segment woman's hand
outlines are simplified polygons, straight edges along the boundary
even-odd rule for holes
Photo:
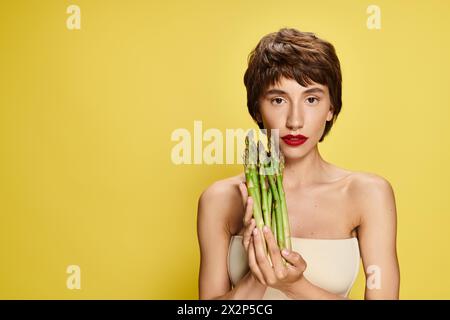
[[[303,274],[306,269],[306,263],[299,253],[285,249],[283,251],[283,256],[288,263],[284,265],[280,251],[275,238],[269,227],[265,226],[263,234],[258,228],[254,228],[252,234],[248,251],[249,255],[249,264],[250,268],[260,282],[264,284],[284,292],[292,290],[292,286],[297,282],[303,278]],[[272,266],[264,250],[264,240],[266,241]]]
[[[280,254],[280,250],[277,244],[274,236],[270,229],[265,235],[273,267],[264,251],[264,238],[259,231],[256,236],[252,233],[257,230],[255,220],[252,218],[253,214],[253,199],[249,196],[245,183],[240,183],[239,187],[245,208],[245,212],[243,220],[244,231],[242,243],[248,255],[248,263],[252,274],[261,284],[270,286],[282,290],[289,288],[290,285],[302,278],[304,270],[306,269],[306,263],[300,255],[296,252],[291,252],[283,257],[292,264],[284,265]]]

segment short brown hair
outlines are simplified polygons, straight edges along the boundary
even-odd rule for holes
[[[248,57],[248,67],[244,76],[244,82],[247,92],[247,105],[249,113],[261,129],[263,129],[263,123],[257,120],[259,109],[258,101],[260,97],[267,88],[279,81],[282,76],[286,78],[295,80],[304,87],[311,85],[313,81],[328,87],[333,111],[333,120],[327,121],[324,132],[319,142],[323,141],[333,125],[341,109],[342,103],[342,79],[339,59],[332,44],[317,37],[313,32],[302,32],[292,28],[284,28],[264,36],[250,53]]]

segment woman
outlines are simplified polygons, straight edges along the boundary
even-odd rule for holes
[[[292,241],[292,251],[284,255],[276,245],[271,232],[263,233],[256,228],[252,215],[252,200],[247,193],[244,174],[215,182],[201,194],[198,205],[198,234],[201,256],[199,279],[199,299],[346,299],[358,273],[361,257],[366,277],[365,299],[399,299],[399,269],[396,250],[396,208],[393,190],[388,180],[375,174],[344,169],[325,161],[319,153],[318,145],[329,132],[341,109],[341,75],[340,64],[333,45],[308,32],[301,32],[295,29],[283,28],[262,38],[250,55],[244,81],[247,91],[247,105],[250,114],[261,129],[279,129],[279,146],[285,158],[283,185],[288,209]],[[264,254],[262,246],[264,239],[268,242],[272,265]],[[291,263],[286,266],[281,263],[281,256]]]

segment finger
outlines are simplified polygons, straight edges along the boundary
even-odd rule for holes
[[[255,228],[253,234],[253,240],[255,249],[255,253],[256,261],[267,283],[272,284],[275,280],[275,276],[273,268],[270,264],[264,248],[265,245],[264,240],[264,236],[259,228]]]
[[[251,237],[248,252],[248,260],[249,266],[252,272],[261,284],[267,285],[267,284],[258,265],[256,261],[254,245],[253,237]]]
[[[264,226],[263,231],[268,248],[269,253],[273,266],[275,274],[279,279],[283,279],[286,275],[286,270],[283,263],[281,253],[274,236],[270,229],[266,226]]]
[[[246,228],[244,232],[243,239],[243,245],[246,251],[248,251],[248,249],[250,242],[253,229],[257,226],[256,225],[255,219],[251,219],[250,222],[250,224]]]
[[[285,249],[283,249],[282,252],[283,257],[294,267],[299,270],[303,272],[306,268],[306,262],[299,253]]]
[[[245,182],[240,182],[239,185],[239,190],[241,194],[241,196],[243,203],[244,207],[247,202],[248,193],[247,188]]]
[[[243,221],[244,226],[248,225],[253,215],[253,199],[250,195],[249,197],[248,195],[247,200],[246,208],[244,216]]]

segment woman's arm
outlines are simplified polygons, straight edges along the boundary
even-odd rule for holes
[[[361,223],[358,229],[358,236],[361,254],[366,277],[365,299],[399,299],[399,292],[400,274],[396,247],[397,217],[395,199],[393,188],[388,181],[381,177],[375,175],[369,178],[372,180],[364,187],[361,185],[362,192],[359,193],[359,201],[362,205]]]
[[[267,287],[258,282],[250,272],[245,275],[232,290],[228,274],[227,265],[228,248],[231,236],[227,227],[231,215],[237,212],[243,212],[242,200],[238,188],[234,185],[225,181],[218,181],[206,189],[199,198],[198,206],[197,227],[198,238],[201,256],[199,278],[199,299],[261,299]]]
[[[285,292],[287,296],[295,300],[348,300],[348,298],[332,293],[317,286],[308,281],[304,276],[300,280],[293,285],[292,289]]]
[[[214,298],[212,299],[231,300],[259,300],[263,297],[267,287],[258,282],[258,281],[253,275],[250,270],[242,279],[238,281],[237,285],[234,288],[223,295]]]

